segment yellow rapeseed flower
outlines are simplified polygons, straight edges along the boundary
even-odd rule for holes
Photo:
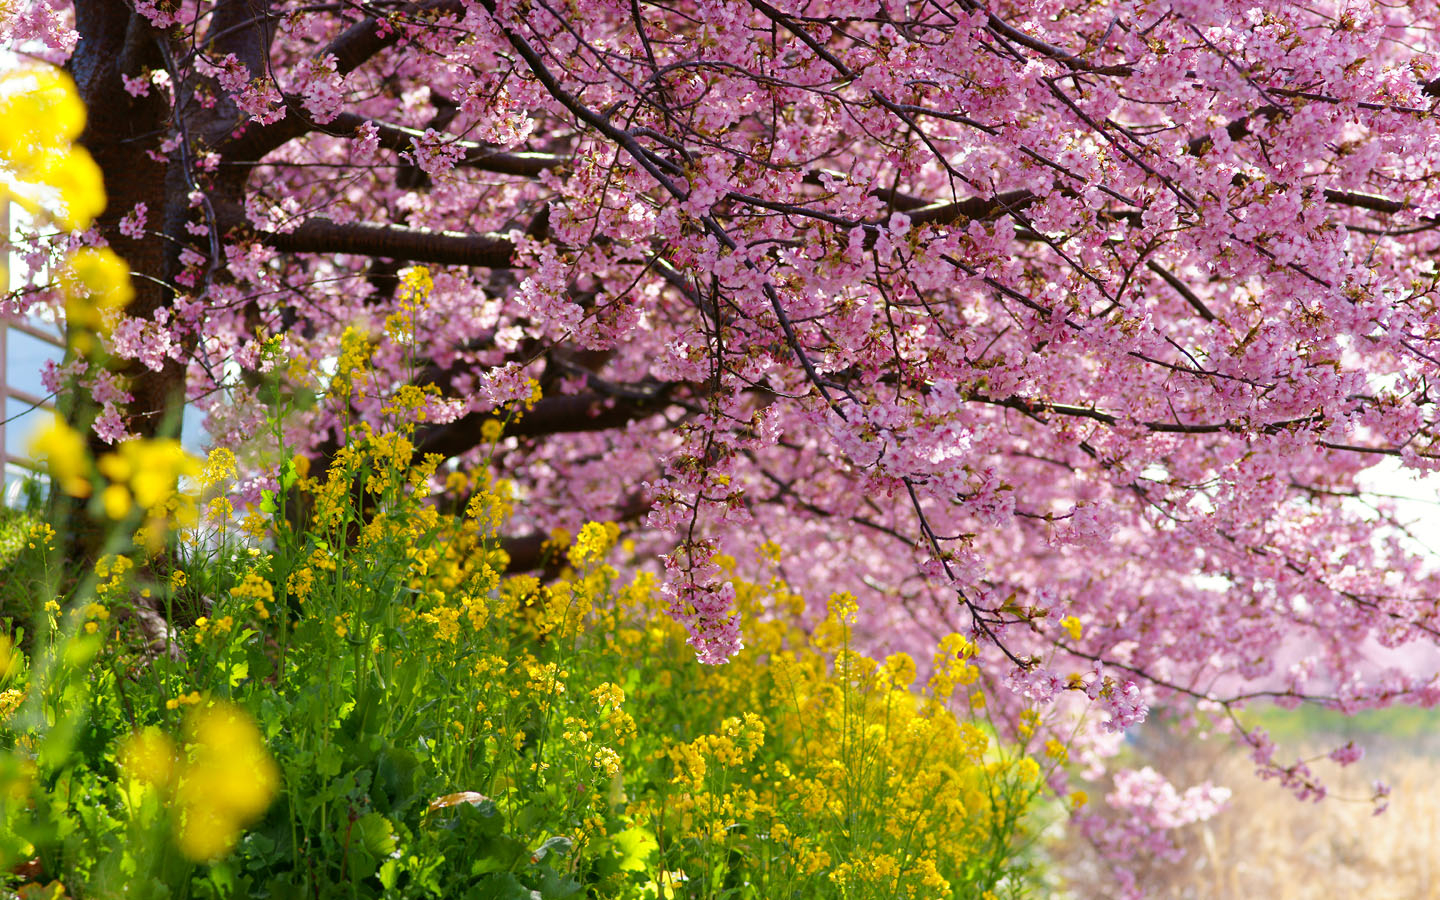
[[[905,687],[911,684],[915,679],[917,672],[916,664],[910,655],[902,652],[888,656],[885,661],[883,671],[892,685],[899,687]]]
[[[132,733],[122,744],[119,756],[120,765],[126,773],[148,785],[165,788],[171,784],[177,765],[177,748],[174,741],[160,729],[150,726]]]
[[[126,485],[140,507],[148,511],[155,510],[177,490],[179,480],[183,477],[194,477],[200,474],[200,462],[183,449],[179,442],[173,439],[151,439],[140,438],[123,442],[115,453],[106,454],[99,461],[99,469],[114,483]]]
[[[12,638],[8,635],[0,635],[0,679],[6,678],[18,665],[19,659],[18,654],[14,651]]]
[[[619,526],[613,523],[601,524],[594,521],[583,526],[573,545],[568,549],[568,558],[572,566],[579,568],[590,562],[601,560],[619,537]]]
[[[66,229],[85,230],[106,205],[101,170],[84,148],[72,145],[84,129],[85,110],[71,78],[58,68],[29,66],[0,75],[0,168],[14,177],[0,181],[0,201],[7,196],[32,212],[38,212],[58,197],[58,207],[46,210]]]
[[[19,689],[11,688],[0,693],[0,722],[5,722],[23,702],[26,697],[26,693]]]
[[[129,513],[132,507],[132,500],[129,490],[124,485],[110,484],[102,493],[101,497],[106,516],[112,519],[119,520],[125,518]]]
[[[1083,627],[1079,619],[1072,615],[1061,619],[1059,624],[1065,630],[1072,640],[1078,640],[1082,637]]]
[[[621,764],[620,758],[616,751],[610,748],[602,746],[595,751],[592,762],[595,768],[606,777],[613,777],[620,772]]]
[[[224,448],[215,448],[209,453],[200,475],[200,483],[202,487],[207,488],[213,487],[228,479],[236,478],[238,473],[236,457],[231,450]]]
[[[214,701],[191,710],[184,724],[190,755],[177,781],[176,802],[180,812],[178,839],[180,850],[197,863],[211,861],[230,852],[244,827],[264,814],[279,787],[279,771],[265,747],[258,729],[244,711],[223,702]]]
[[[625,695],[623,688],[610,682],[605,682],[590,691],[590,695],[597,705],[603,709],[608,706],[617,709],[624,703]]]
[[[314,572],[310,567],[306,566],[291,573],[287,578],[286,585],[289,594],[302,602],[312,593],[314,583]]]
[[[28,449],[30,456],[36,460],[45,462],[52,477],[66,493],[76,497],[88,497],[92,491],[89,475],[89,457],[84,437],[58,417],[52,415],[50,423],[36,433],[30,442]]]
[[[126,308],[135,295],[130,279],[129,266],[112,249],[91,247],[80,250],[70,256],[60,278],[65,298],[66,320],[69,325],[97,330],[103,326],[107,312]]]
[[[848,592],[836,592],[829,597],[828,613],[839,623],[852,624],[858,619],[858,603],[854,595]]]

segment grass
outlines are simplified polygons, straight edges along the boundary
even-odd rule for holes
[[[1425,742],[1430,750],[1440,749],[1440,708],[1429,709],[1407,706],[1365,711],[1349,716],[1333,710],[1303,706],[1292,711],[1274,707],[1258,707],[1241,717],[1249,725],[1264,726],[1278,743],[1291,744],[1330,738],[1368,743],[1374,741],[1383,746],[1399,742],[1413,747]]]
[[[1286,752],[1279,759],[1318,755],[1352,737],[1367,747],[1367,758],[1345,769],[1325,760],[1312,764],[1331,792],[1323,802],[1302,802],[1276,783],[1257,780],[1250,757],[1221,738],[1203,741],[1148,727],[1129,764],[1154,766],[1180,789],[1207,780],[1233,788],[1230,804],[1211,820],[1180,829],[1176,837],[1186,856],[1178,863],[1134,860],[1138,885],[1146,897],[1168,900],[1317,900],[1340,897],[1373,900],[1416,900],[1440,897],[1440,791],[1440,758],[1414,739],[1433,736],[1434,710],[1395,708],[1347,718],[1321,710],[1274,711],[1247,718],[1270,729]],[[1072,836],[1058,843],[1053,855],[1071,898],[1111,896],[1115,885],[1106,867]],[[1376,779],[1392,786],[1390,810],[1376,817],[1369,799]]]

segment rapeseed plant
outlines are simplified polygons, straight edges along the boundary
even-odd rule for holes
[[[464,517],[445,517],[427,499],[436,461],[415,462],[410,423],[389,432],[358,426],[325,473],[290,482],[309,515],[295,522],[275,502],[262,518],[264,543],[249,542],[227,514],[207,523],[167,521],[191,555],[161,555],[138,567],[132,555],[112,554],[98,563],[76,622],[99,625],[140,590],[162,593],[173,608],[201,611],[176,639],[184,654],[145,658],[117,632],[92,650],[103,672],[90,691],[74,696],[89,724],[112,736],[98,748],[69,747],[56,771],[84,772],[81,791],[37,797],[37,782],[7,781],[26,801],[5,806],[6,820],[49,872],[101,890],[117,876],[97,860],[106,831],[126,826],[136,837],[121,850],[127,868],[207,896],[279,891],[285,885],[323,896],[452,896],[461,884],[519,885],[547,896],[650,897],[968,897],[1023,888],[1023,818],[1040,789],[1040,766],[999,742],[976,710],[974,645],[958,634],[939,642],[925,691],[914,690],[918,664],[904,653],[872,660],[852,645],[859,607],[851,595],[834,595],[824,619],[806,628],[803,601],[778,577],[763,586],[738,580],[723,557],[752,646],[728,666],[698,665],[648,571],[625,578],[607,561],[621,534],[615,525],[594,523],[554,541],[565,566],[552,581],[505,573],[507,558],[496,537],[517,501],[485,470],[444,474],[472,488]],[[34,720],[4,732],[16,760],[38,762],[54,735]],[[219,491],[236,471],[234,458],[220,450],[192,470],[205,491]],[[41,807],[90,842],[49,845],[32,812]],[[92,471],[129,479],[113,464]],[[126,778],[104,775],[109,758]]]

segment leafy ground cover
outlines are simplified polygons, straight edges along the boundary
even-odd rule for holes
[[[910,655],[868,659],[850,645],[859,612],[853,595],[835,594],[818,623],[779,574],[762,583],[740,577],[733,557],[710,557],[747,624],[748,646],[726,666],[700,665],[691,637],[613,525],[589,523],[575,536],[552,533],[545,577],[509,574],[500,529],[521,499],[483,463],[467,470],[418,453],[413,439],[431,394],[412,386],[384,395],[383,424],[353,423],[322,473],[284,444],[293,402],[272,378],[265,391],[274,441],[249,462],[270,487],[246,503],[235,453],[216,448],[202,464],[169,438],[132,438],[95,457],[83,436],[58,417],[32,447],[55,488],[45,507],[0,518],[0,894],[19,897],[526,898],[1017,897],[1032,884],[1030,816],[1047,773],[1025,747],[999,743],[987,720],[971,641],[956,633],[940,640],[922,686]],[[69,116],[0,150],[20,175],[78,193],[70,212],[104,206],[88,155],[70,145],[84,117],[64,76],[44,71],[10,102]],[[84,249],[69,258],[65,288],[72,343],[106,327],[106,311],[126,305],[129,269],[112,251]],[[373,344],[348,331],[329,388],[347,399],[374,389]],[[405,273],[406,304],[385,324],[389,350],[414,360],[415,314],[431,288],[428,271]],[[74,533],[102,525],[109,537],[93,566],[73,556]],[[284,369],[281,341],[264,341],[267,362]],[[776,573],[780,548],[763,550]]]
[[[653,573],[620,574],[616,527],[590,523],[576,536],[552,535],[553,579],[509,575],[497,536],[516,499],[483,468],[443,475],[461,508],[431,502],[435,460],[418,463],[401,402],[393,431],[357,427],[324,474],[287,462],[258,509],[242,514],[232,498],[235,456],[217,449],[203,466],[163,440],[128,443],[92,466],[55,448],[82,447],[58,420],[43,440],[54,466],[93,478],[92,502],[116,519],[115,550],[79,578],[67,578],[47,520],[23,517],[6,583],[37,586],[29,628],[13,618],[0,666],[0,806],[7,881],[24,896],[269,897],[1011,897],[1031,886],[1030,813],[1047,773],[1022,747],[1001,745],[987,720],[968,639],[944,637],[917,686],[917,662],[904,653],[876,661],[853,650],[854,597],[833,595],[824,621],[804,625],[801,602],[778,575],[762,585],[734,576],[735,560],[716,558],[747,621],[748,647],[727,666],[700,665],[681,625],[665,614]],[[171,626],[144,628],[157,610]],[[187,476],[199,490],[176,491]]]

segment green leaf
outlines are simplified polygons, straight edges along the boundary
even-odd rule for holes
[[[544,900],[541,894],[526,887],[512,873],[504,872],[490,875],[479,879],[466,896],[468,900]]]
[[[227,861],[222,861],[211,866],[207,874],[208,880],[218,896],[233,896],[236,889],[236,874],[232,866]]]
[[[395,851],[398,845],[398,838],[390,821],[378,813],[370,812],[359,819],[358,823],[365,848],[374,855],[381,857],[387,857]]]
[[[393,890],[396,886],[400,872],[398,860],[392,858],[387,860],[380,866],[377,876],[382,885],[387,891]]]
[[[249,663],[245,660],[240,660],[230,665],[229,670],[228,682],[232,688],[237,686],[249,677]]]
[[[570,838],[563,836],[555,836],[546,840],[532,854],[531,861],[538,863],[550,855],[563,856],[570,852],[573,846],[573,842]]]
[[[333,744],[325,746],[323,750],[317,753],[315,763],[315,771],[320,775],[326,777],[334,777],[341,771],[344,761],[344,753]]]
[[[579,893],[583,890],[582,884],[571,875],[546,868],[541,870],[537,879],[540,896],[548,900],[563,900]]]
[[[509,871],[528,857],[529,850],[526,844],[507,836],[502,835],[481,840],[474,845],[476,859],[471,868],[472,873],[479,874]]]
[[[287,491],[294,485],[297,480],[298,475],[296,467],[292,458],[287,458],[281,465],[279,482],[282,492]]]
[[[651,831],[633,826],[612,836],[610,841],[622,856],[618,867],[623,871],[645,872],[649,867],[647,861],[652,853],[658,850],[658,843]]]

